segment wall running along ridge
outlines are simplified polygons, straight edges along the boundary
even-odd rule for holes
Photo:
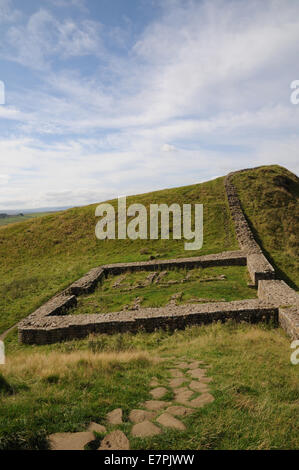
[[[136,332],[141,329],[150,332],[158,328],[182,329],[189,325],[207,324],[216,321],[224,321],[232,319],[238,322],[245,321],[253,323],[261,321],[277,323],[279,322],[292,338],[299,338],[298,294],[281,280],[274,280],[275,272],[256,241],[245,217],[233,181],[234,172],[225,178],[225,186],[228,202],[241,251],[226,252],[198,257],[167,260],[156,260],[145,262],[121,263],[106,265],[95,268],[45,304],[19,323],[18,328],[20,341],[27,344],[47,344],[84,337],[92,333]],[[217,302],[201,304],[173,305],[160,308],[146,308],[135,311],[125,311],[96,315],[68,315],[68,310],[77,306],[77,296],[93,292],[101,281],[110,274],[117,275],[125,272],[142,270],[153,271],[177,268],[185,268],[240,265],[247,265],[253,284],[258,288],[258,299],[228,302]]]

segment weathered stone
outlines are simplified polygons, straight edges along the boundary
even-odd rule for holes
[[[159,387],[150,391],[150,393],[154,399],[159,399],[163,397],[169,391],[164,387]]]
[[[59,433],[53,434],[49,436],[50,450],[83,450],[87,444],[95,439],[93,432],[87,431],[89,432],[67,433]]]
[[[122,409],[118,408],[120,409],[116,409],[108,413],[106,418],[108,423],[112,425],[118,425],[123,423],[122,419],[122,415],[123,415]]]
[[[119,430],[115,430],[108,435],[102,440],[101,445],[98,450],[130,450],[130,444],[128,439],[125,434],[121,431]]]
[[[153,400],[148,400],[150,401],[146,401],[143,405],[145,408],[151,411],[157,411],[162,409],[170,405],[170,403],[165,401]]]
[[[184,378],[174,378],[176,379],[171,379],[169,382],[171,388],[175,388],[180,386],[181,385],[188,380]]]
[[[188,365],[188,369],[195,369],[199,368],[199,365],[203,363],[202,361],[195,361],[193,362]]]
[[[175,401],[182,404],[189,404],[189,400],[194,393],[195,392],[187,390],[185,391],[179,392],[175,394]]]
[[[189,385],[189,388],[194,391],[197,392],[201,393],[205,393],[209,392],[209,387],[208,385],[201,382],[196,381],[192,381]]]
[[[172,377],[177,378],[183,377],[184,376],[182,371],[177,369],[170,369],[169,371]]]
[[[166,413],[162,413],[157,420],[158,423],[165,427],[167,427],[183,431],[184,429],[185,431],[186,427],[182,422],[175,418],[170,414]]]
[[[91,432],[96,432],[102,434],[102,433],[106,433],[106,429],[105,426],[98,424],[94,422],[91,422],[88,428],[88,431]]]
[[[205,393],[190,401],[190,406],[195,407],[202,407],[214,401],[214,397],[209,393]]]
[[[144,421],[142,422],[134,425],[131,432],[134,437],[140,437],[144,438],[145,437],[149,437],[160,434],[161,433],[161,429],[149,421]]]
[[[198,368],[196,369],[192,369],[188,371],[187,370],[188,375],[189,375],[193,378],[201,378],[205,377],[206,371],[203,369]]]
[[[151,386],[149,387],[157,387],[159,384],[158,379],[155,377],[153,377],[152,380],[151,380],[149,385]]]
[[[178,368],[181,369],[186,369],[190,368],[189,364],[186,362],[181,362],[183,363],[179,363],[175,366]]]
[[[137,410],[132,410],[129,415],[129,419],[132,423],[137,424],[147,420],[150,420],[154,418],[156,414],[157,413],[143,410],[139,410],[135,409]]]
[[[166,409],[166,413],[168,413],[177,416],[186,416],[193,413],[194,411],[193,409],[187,408],[183,406],[171,406]]]

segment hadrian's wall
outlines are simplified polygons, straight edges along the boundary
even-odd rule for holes
[[[241,249],[247,256],[247,267],[252,280],[258,288],[258,298],[279,308],[279,323],[293,339],[299,339],[299,295],[283,281],[275,278],[276,274],[274,269],[263,253],[261,248],[255,239],[251,229],[243,212],[236,188],[233,183],[233,178],[235,174],[246,171],[245,169],[238,172],[231,173],[225,177],[225,185],[228,202],[235,228],[237,238]]]
[[[188,325],[205,324],[214,321],[225,321],[229,319],[252,322],[265,321],[279,322],[292,338],[299,338],[298,323],[298,294],[281,280],[274,280],[275,272],[256,241],[244,214],[233,181],[234,172],[224,179],[228,202],[241,251],[226,252],[198,257],[169,260],[154,260],[145,262],[120,263],[101,266],[93,269],[80,279],[35,311],[19,324],[19,341],[29,344],[45,344],[84,337],[92,333],[136,332],[141,328],[149,332],[159,328],[180,329]],[[93,292],[101,280],[110,274],[116,275],[129,271],[148,270],[146,271],[166,270],[177,268],[186,268],[240,265],[247,265],[253,284],[258,288],[258,299],[229,302],[220,302],[179,306],[171,305],[161,308],[150,308],[97,315],[68,315],[70,309],[77,306],[77,296]]]
[[[231,173],[225,177],[225,187],[229,206],[231,214],[235,227],[236,234],[240,247],[247,255],[247,265],[249,273],[254,284],[257,286],[259,281],[265,279],[272,279],[275,277],[275,273],[274,269],[264,255],[261,248],[256,241],[246,218],[243,212],[236,188],[233,183],[233,178],[236,173]]]

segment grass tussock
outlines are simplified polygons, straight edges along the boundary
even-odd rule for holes
[[[136,363],[147,364],[151,362],[155,362],[155,359],[149,355],[148,351],[120,352],[109,352],[95,353],[91,351],[78,351],[71,353],[64,353],[53,351],[47,354],[35,352],[32,354],[26,354],[20,353],[16,355],[8,357],[7,363],[5,367],[5,374],[16,376],[20,378],[29,376],[34,377],[38,377],[42,379],[53,376],[58,376],[63,377],[73,372],[76,368],[84,370],[84,375],[91,375],[95,372],[101,373],[106,372],[126,364]]]

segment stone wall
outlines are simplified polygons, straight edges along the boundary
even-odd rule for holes
[[[237,172],[226,175],[225,182],[225,187],[229,206],[231,214],[235,227],[237,239],[241,248],[247,256],[247,265],[250,276],[255,286],[258,286],[258,282],[263,279],[273,279],[275,276],[275,270],[264,255],[261,248],[256,241],[246,218],[243,212],[236,188],[233,183],[233,177]]]
[[[258,296],[261,300],[271,304],[279,308],[279,323],[293,339],[299,339],[299,295],[282,280],[264,280],[259,282],[258,292]]]
[[[40,317],[38,324],[34,321],[27,319],[19,330],[19,341],[28,344],[48,344],[66,340],[82,338],[92,333],[101,333],[112,334],[118,332],[136,332],[140,330],[151,332],[158,328],[171,329],[183,329],[188,326],[206,324],[216,321],[224,322],[230,319],[239,322],[244,321],[254,323],[262,321],[277,324],[278,320],[278,309],[274,307],[256,299],[242,301],[220,302],[201,304],[188,304],[188,305],[157,308],[146,308],[135,311],[122,311],[113,313],[93,315],[77,315],[49,317],[45,316]]]
[[[96,267],[66,289],[47,302],[19,324],[19,341],[29,344],[46,344],[78,338],[82,338],[92,333],[136,332],[140,329],[147,331],[153,331],[157,328],[179,329],[190,325],[210,323],[214,321],[225,321],[229,319],[252,322],[267,321],[279,322],[292,338],[299,338],[298,294],[282,281],[274,280],[275,272],[256,241],[244,214],[233,181],[234,172],[225,178],[225,186],[230,210],[235,226],[236,234],[241,250],[197,257],[168,260],[155,260],[144,262],[118,263]],[[177,268],[186,268],[241,265],[247,265],[253,284],[258,287],[258,299],[232,302],[220,302],[179,306],[171,305],[161,308],[140,309],[136,311],[124,311],[99,315],[66,315],[69,309],[77,306],[77,296],[93,292],[102,279],[110,274],[116,275],[129,271],[144,270],[148,271],[167,270]]]

